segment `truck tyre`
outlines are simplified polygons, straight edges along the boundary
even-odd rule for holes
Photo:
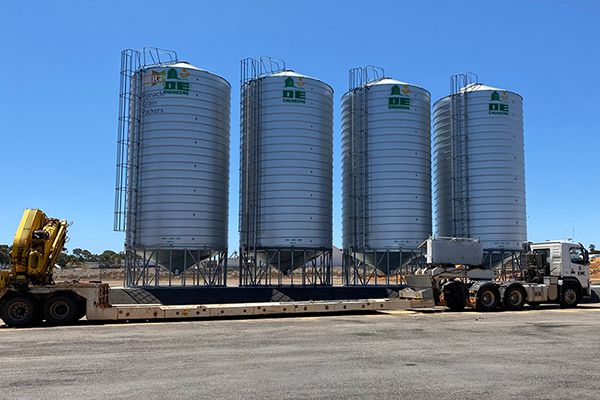
[[[461,311],[465,308],[466,304],[466,291],[463,283],[455,281],[447,284],[443,287],[444,298],[447,306],[451,311]]]
[[[560,305],[567,308],[576,307],[579,301],[579,297],[580,297],[578,288],[572,284],[568,284],[562,286],[561,290]]]
[[[8,327],[19,327],[32,326],[39,322],[39,308],[35,300],[28,296],[24,295],[16,295],[7,299],[2,306],[0,310],[0,317]]]
[[[78,306],[79,312],[76,318],[76,322],[85,316],[86,316],[86,302],[84,301],[80,302],[79,301]]]
[[[64,325],[72,323],[79,319],[80,312],[81,312],[79,304],[71,295],[65,294],[57,294],[47,299],[44,304],[43,311],[44,318],[50,325]]]
[[[482,285],[479,289],[477,293],[476,310],[483,312],[493,311],[498,308],[499,303],[500,299],[500,295],[497,287],[492,283],[487,283]]]
[[[518,311],[522,310],[526,302],[527,298],[526,292],[522,286],[518,284],[512,284],[505,290],[504,295],[503,303],[506,310],[514,311]]]

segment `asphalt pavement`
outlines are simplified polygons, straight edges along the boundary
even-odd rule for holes
[[[474,312],[395,313],[292,318],[274,318],[94,325],[86,322],[67,327],[18,329],[0,328],[0,399],[144,399],[408,399],[600,399],[600,345],[600,305],[587,305],[572,310],[551,307],[519,312],[478,313]]]

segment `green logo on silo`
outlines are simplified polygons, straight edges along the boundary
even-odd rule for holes
[[[492,92],[488,109],[490,115],[509,115],[508,94],[506,91],[503,91],[501,96],[497,91]]]
[[[388,99],[388,109],[395,109],[410,110],[410,99],[409,95],[410,89],[406,84],[401,90],[399,85],[394,85],[391,89],[391,93]]]
[[[305,104],[306,96],[306,92],[302,89],[304,85],[304,81],[302,77],[298,77],[296,83],[292,77],[287,77],[284,82],[283,97],[283,103],[298,103]]]
[[[189,72],[185,68],[181,70],[181,77],[178,76],[178,71],[174,68],[169,68],[166,72],[166,76],[164,80],[164,93],[169,94],[189,95],[190,84],[188,79],[184,79],[189,76]]]

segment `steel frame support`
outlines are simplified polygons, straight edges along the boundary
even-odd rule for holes
[[[405,275],[414,273],[418,269],[424,267],[426,262],[424,249],[417,249],[407,250],[403,249],[395,250],[344,249],[342,259],[342,271],[343,285],[350,286],[384,285],[385,286],[401,284],[406,284]],[[368,260],[375,260],[374,265],[368,262]]]
[[[215,251],[213,255],[207,258],[202,256],[206,250],[190,249],[172,249],[168,248],[150,249],[128,248],[125,253],[124,278],[124,287],[133,287],[210,286],[227,286],[227,250]],[[180,271],[173,270],[173,254],[175,252],[183,252],[183,265],[188,267]],[[160,266],[158,259],[159,251],[163,257],[168,251],[168,262]]]
[[[332,248],[268,248],[252,249],[241,246],[239,254],[239,286],[329,286],[333,283],[331,270],[332,258]],[[284,252],[293,261],[301,258],[302,262],[294,268],[292,267],[286,268],[286,261],[281,259]]]

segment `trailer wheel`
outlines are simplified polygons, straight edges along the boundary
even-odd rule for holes
[[[575,285],[569,284],[571,285],[563,285],[561,292],[560,305],[563,307],[576,307],[579,301],[579,292]]]
[[[447,284],[443,287],[443,292],[446,305],[451,311],[461,311],[465,308],[466,304],[466,292],[464,284],[460,282],[455,281]]]
[[[44,305],[44,317],[49,324],[56,325],[63,325],[72,323],[79,319],[80,309],[78,302],[71,295],[65,294],[57,294],[47,299]]]
[[[490,283],[486,283],[479,288],[477,295],[476,310],[484,312],[492,311],[498,308],[500,296],[498,289],[494,284]]]
[[[527,299],[527,295],[523,287],[517,284],[513,284],[508,287],[505,291],[503,301],[505,309],[513,311],[518,311],[522,310],[525,304]]]
[[[0,317],[8,327],[19,327],[32,326],[39,322],[39,308],[35,300],[28,296],[24,295],[16,295],[7,299],[2,306],[0,310]]]

